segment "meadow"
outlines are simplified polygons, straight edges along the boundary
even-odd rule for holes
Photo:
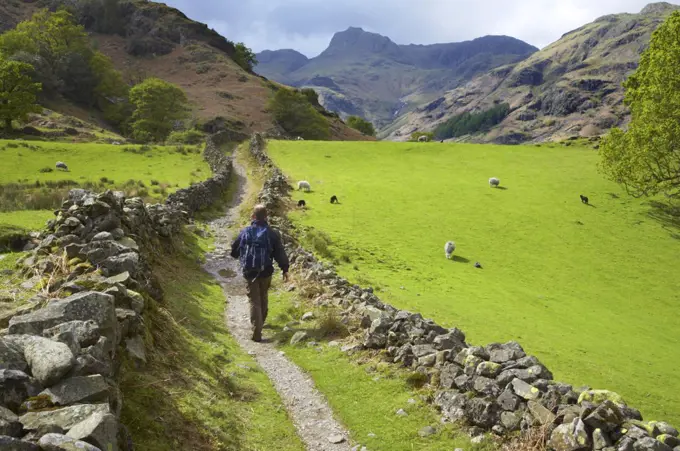
[[[641,409],[646,419],[662,419],[680,424],[680,383],[675,370],[680,347],[680,333],[675,318],[680,292],[677,264],[680,247],[680,230],[649,200],[631,198],[618,186],[602,178],[597,171],[597,153],[591,149],[427,143],[269,142],[269,154],[293,181],[309,180],[312,193],[295,192],[294,199],[306,199],[308,209],[291,211],[290,217],[305,235],[307,244],[335,263],[340,273],[354,282],[375,287],[381,298],[400,308],[416,311],[445,325],[462,328],[473,345],[516,340],[545,363],[560,381],[618,391],[630,404]],[[448,239],[457,242],[453,260],[445,260],[443,246]],[[502,189],[490,189],[488,179],[493,176],[500,178]],[[591,205],[582,204],[578,194],[589,196]],[[338,195],[340,205],[329,204],[330,195]]]
[[[52,210],[58,207],[72,188],[81,187],[99,192],[108,189],[122,190],[128,194],[142,197],[149,201],[159,201],[177,189],[210,177],[210,168],[201,156],[201,146],[141,146],[86,143],[72,143],[0,140],[0,230],[23,229],[33,230],[52,217]],[[67,163],[68,171],[55,169],[56,161]]]

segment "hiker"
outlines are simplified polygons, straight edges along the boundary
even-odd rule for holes
[[[250,304],[250,319],[254,330],[252,340],[258,342],[262,341],[262,329],[268,313],[268,290],[270,286],[273,272],[273,260],[275,260],[283,273],[283,280],[288,281],[289,262],[279,235],[276,231],[270,228],[267,222],[267,212],[264,205],[255,205],[253,212],[251,225],[242,230],[232,245],[231,254],[232,258],[239,258],[242,271],[247,284],[247,293]]]

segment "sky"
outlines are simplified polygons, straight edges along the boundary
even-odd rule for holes
[[[560,38],[563,34],[605,15],[625,12],[637,13],[651,0],[163,0],[168,4],[179,9],[192,19],[205,23],[230,40],[244,43],[255,51],[292,48],[310,57],[316,56],[325,49],[334,33],[352,26],[387,36],[398,44],[426,44],[463,41],[486,35],[506,35],[521,39],[540,48]]]

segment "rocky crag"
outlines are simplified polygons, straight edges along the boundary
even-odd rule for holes
[[[595,390],[588,387],[577,388],[554,380],[551,372],[534,356],[527,355],[519,343],[513,342],[473,346],[467,343],[464,332],[456,328],[445,328],[419,314],[397,309],[381,301],[370,288],[363,289],[338,276],[333,267],[321,262],[297,243],[292,225],[285,217],[285,208],[292,188],[281,171],[273,163],[266,154],[266,142],[262,136],[256,135],[251,139],[250,152],[262,167],[267,168],[269,175],[259,196],[259,201],[266,205],[271,214],[271,222],[280,229],[294,270],[303,279],[317,284],[325,291],[314,300],[316,305],[334,306],[341,310],[343,318],[360,323],[363,331],[341,349],[349,354],[372,349],[381,351],[389,363],[405,367],[421,375],[437,391],[432,402],[441,410],[443,421],[460,422],[469,426],[471,435],[481,438],[486,431],[502,437],[520,431],[541,430],[546,438],[548,449],[559,451],[597,450],[618,451],[680,451],[680,441],[677,430],[665,422],[644,422],[640,412],[627,404],[618,394],[605,390]],[[304,336],[297,335],[296,340],[304,340]]]
[[[232,165],[219,148],[227,136],[218,134],[207,141],[204,155],[214,172],[213,178],[174,193],[165,204],[146,205],[140,198],[126,198],[119,192],[92,193],[74,189],[41,236],[42,240],[36,249],[20,263],[26,275],[41,274],[41,294],[32,299],[30,312],[12,317],[0,337],[0,449],[27,451],[87,450],[92,451],[129,451],[134,449],[130,436],[119,419],[123,400],[117,384],[120,367],[124,359],[141,368],[146,364],[144,315],[150,300],[162,301],[163,291],[154,280],[150,267],[151,258],[158,247],[169,244],[195,212],[217,201],[229,185]]]

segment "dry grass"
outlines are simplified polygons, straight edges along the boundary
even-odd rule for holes
[[[547,451],[547,446],[546,445],[550,435],[550,425],[546,425],[544,426],[530,429],[527,431],[523,432],[515,438],[503,444],[502,451]]]

